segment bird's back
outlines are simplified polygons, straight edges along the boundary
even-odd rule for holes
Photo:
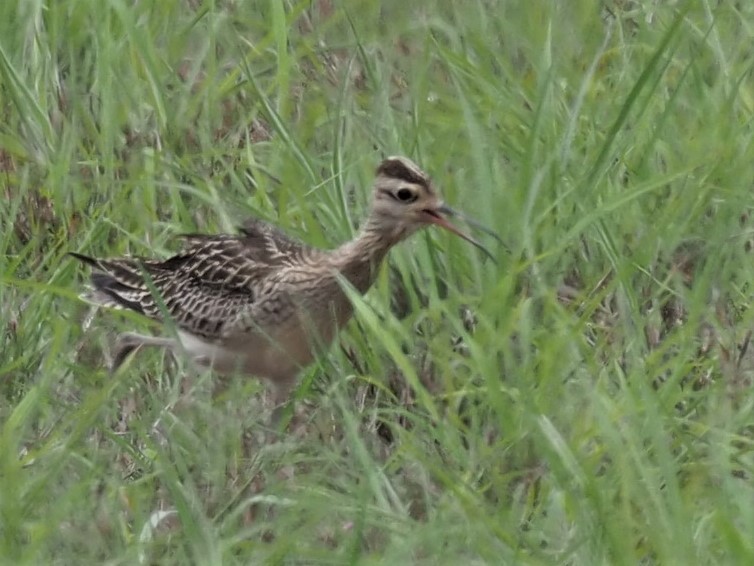
[[[289,237],[272,225],[257,219],[249,219],[242,225],[239,235],[211,235],[191,234],[183,235],[184,247],[179,253],[165,260],[138,258],[99,259],[75,253],[71,255],[95,268],[91,278],[93,289],[86,297],[90,301],[109,307],[129,309],[140,313],[153,320],[160,321],[167,315],[181,330],[205,339],[213,340],[222,336],[225,327],[242,311],[251,309],[263,299],[260,295],[274,291],[269,285],[278,279],[275,275],[282,270],[301,261],[315,250]]]

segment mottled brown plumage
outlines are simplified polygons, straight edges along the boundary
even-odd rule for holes
[[[394,157],[384,160],[377,169],[371,212],[358,237],[334,250],[323,250],[295,241],[274,226],[253,218],[244,223],[238,235],[212,235],[190,234],[182,236],[184,246],[181,252],[165,260],[142,258],[98,259],[72,252],[73,256],[94,268],[91,279],[93,288],[84,298],[98,305],[134,310],[157,322],[169,317],[178,331],[175,339],[127,333],[121,336],[113,370],[117,368],[129,353],[141,346],[155,346],[185,351],[196,364],[227,374],[237,372],[267,379],[274,385],[276,403],[284,403],[300,369],[310,363],[318,350],[330,344],[339,328],[351,318],[353,308],[343,289],[343,278],[361,293],[366,292],[375,279],[379,265],[392,246],[427,224],[438,224],[489,252],[449,223],[446,217],[458,214],[443,204],[428,176],[407,158]]]

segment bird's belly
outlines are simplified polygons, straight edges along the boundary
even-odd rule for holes
[[[299,325],[281,329],[272,337],[253,332],[245,333],[225,339],[221,342],[208,341],[195,335],[179,331],[179,338],[183,347],[191,359],[200,366],[210,368],[220,374],[243,374],[275,381],[291,380],[302,368],[313,361],[318,342],[313,342]]]

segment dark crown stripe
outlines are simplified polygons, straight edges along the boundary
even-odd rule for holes
[[[381,163],[377,170],[377,175],[382,175],[410,183],[428,186],[428,179],[425,174],[400,159],[388,158]]]

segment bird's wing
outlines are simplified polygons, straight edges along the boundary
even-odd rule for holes
[[[273,226],[256,218],[245,222],[239,235],[213,235],[189,234],[182,236],[185,245],[181,252],[165,260],[140,258],[98,259],[75,253],[71,255],[95,268],[91,278],[94,289],[86,298],[95,303],[110,307],[130,309],[155,320],[162,320],[165,311],[180,329],[209,338],[221,337],[225,325],[235,318],[239,311],[251,308],[257,300],[259,292],[274,273],[312,251],[310,247],[294,240]]]

